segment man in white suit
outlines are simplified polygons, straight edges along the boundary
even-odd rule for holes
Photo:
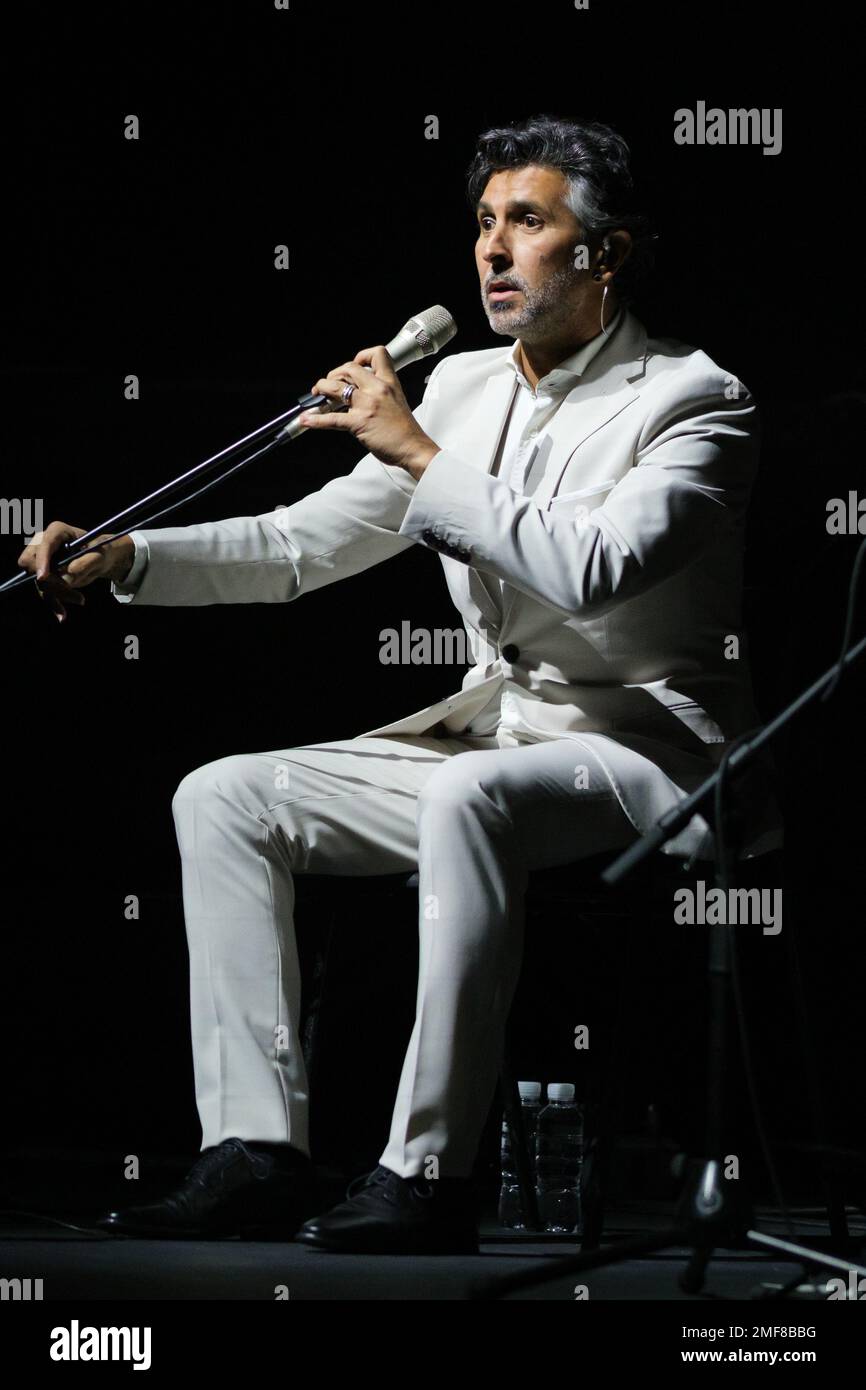
[[[350,732],[330,743],[224,757],[184,776],[174,799],[190,957],[192,1031],[202,1153],[180,1189],[162,1201],[109,1214],[104,1228],[141,1235],[190,1235],[296,1226],[316,1208],[309,1173],[306,1075],[297,1031],[300,991],[293,921],[294,873],[419,873],[420,953],[417,1005],[388,1138],[378,1166],[340,1205],[305,1222],[297,1239],[327,1250],[434,1251],[477,1249],[469,1176],[495,1088],[507,1015],[521,965],[524,893],[529,871],[624,847],[709,774],[729,740],[756,722],[740,625],[743,522],[758,455],[757,411],[748,389],[697,348],[649,337],[618,289],[646,247],[648,225],[632,208],[627,146],[610,127],[540,118],[482,135],[468,175],[482,303],[492,329],[514,344],[442,357],[412,412],[384,347],[367,348],[310,387],[349,410],[309,416],[312,430],[349,430],[368,451],[351,473],[275,513],[199,525],[138,531],[69,566],[63,580],[47,572],[51,552],[78,529],[57,522],[21,556],[59,612],[96,576],[110,577],[117,601],[161,606],[289,601],[420,544],[438,552],[475,659],[460,690],[431,706],[361,734]],[[746,835],[750,855],[778,844],[774,815],[756,804]],[[709,827],[697,816],[666,851],[691,856],[707,851]]]

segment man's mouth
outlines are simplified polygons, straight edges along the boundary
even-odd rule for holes
[[[491,285],[488,291],[488,298],[492,301],[496,301],[504,299],[519,292],[512,287],[502,282],[495,281]]]

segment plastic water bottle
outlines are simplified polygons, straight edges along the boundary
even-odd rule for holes
[[[546,1233],[580,1233],[582,1225],[580,1190],[584,1135],[582,1107],[574,1102],[574,1085],[570,1083],[551,1083],[547,1089],[548,1104],[539,1112],[536,1142],[536,1191],[540,1222]]]
[[[518,1230],[526,1228],[525,1217],[522,1206],[507,1117],[503,1116],[501,1134],[501,1183],[498,1208],[498,1219],[502,1226]],[[517,1084],[521,1100],[521,1112],[527,1150],[534,1179],[534,1166],[537,1120],[541,1105],[542,1086],[540,1082],[522,1081]]]

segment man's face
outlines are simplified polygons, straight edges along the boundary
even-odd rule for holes
[[[477,215],[479,233],[475,250],[483,305],[493,332],[511,335],[530,343],[558,337],[579,321],[589,304],[590,269],[574,267],[575,247],[583,243],[581,224],[566,203],[568,188],[565,176],[558,170],[532,164],[524,168],[498,172],[490,178],[479,200]],[[490,287],[499,279],[514,288],[511,294],[498,294]]]

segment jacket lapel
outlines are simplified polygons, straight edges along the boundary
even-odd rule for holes
[[[505,360],[506,352],[501,363],[496,366],[486,382],[477,405],[467,425],[461,427],[455,439],[454,447],[462,459],[488,473],[492,471],[501,438],[506,426],[511,406],[519,386],[516,376]],[[466,579],[469,597],[489,623],[498,630],[501,621],[502,591],[498,578],[470,567]],[[455,565],[459,571],[465,571],[463,563],[440,556],[443,566]],[[458,573],[458,581],[463,577]]]
[[[638,398],[638,394],[628,381],[620,381],[618,386],[611,382],[603,395],[597,395],[590,383],[579,383],[560,405],[541,442],[542,458],[539,462],[543,475],[532,495],[536,507],[545,508],[555,494],[564,473],[572,456],[589,437],[611,421],[620,412]],[[577,482],[570,485],[579,487],[584,484]]]
[[[637,398],[638,392],[632,384],[644,375],[647,333],[643,325],[626,308],[623,321],[609,344],[602,348],[556,412],[541,442],[543,475],[532,497],[535,504],[544,508],[554,494],[571,456],[583,442]],[[508,359],[511,349],[505,349],[493,368],[469,422],[460,428],[454,447],[466,461],[488,473],[492,471],[516,392],[521,389]],[[505,585],[508,598],[506,613],[502,615],[502,592],[498,579],[470,568],[469,591],[478,608],[491,619],[504,621],[518,592]]]
[[[507,352],[501,362],[495,366],[485,385],[478,403],[467,424],[461,426],[456,433],[454,449],[472,465],[486,472],[491,471],[515,394],[520,387],[513,370],[507,364]]]

